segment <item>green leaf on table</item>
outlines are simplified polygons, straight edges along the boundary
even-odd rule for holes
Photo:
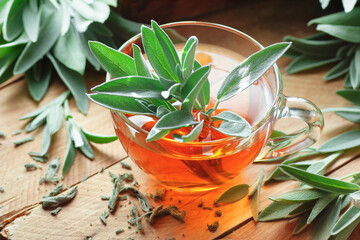
[[[344,89],[336,91],[337,94],[354,104],[360,106],[360,90],[348,89]]]
[[[186,135],[173,134],[173,136],[174,140],[175,140],[182,143],[185,142],[191,142],[198,138],[198,137],[201,133],[203,128],[204,122],[204,120],[203,120],[191,130],[191,132]]]
[[[290,43],[278,43],[267,47],[253,54],[240,63],[231,73],[226,77],[217,94],[217,99],[220,101],[224,101],[232,97],[238,93],[246,89],[261,77],[287,50],[290,46]]]
[[[359,146],[360,146],[360,130],[353,130],[341,134],[335,137],[334,137],[327,141],[318,148],[318,151],[323,153],[344,150]]]
[[[13,0],[12,2],[9,10],[5,17],[4,22],[2,26],[2,34],[5,40],[9,42],[13,41],[23,30],[23,24],[21,11],[22,13],[23,9],[23,8],[26,3],[26,1],[20,0]]]
[[[82,131],[79,131],[81,137],[83,142],[83,145],[79,147],[80,151],[88,158],[92,160],[94,157],[94,153],[85,135]]]
[[[211,67],[209,64],[198,69],[190,75],[183,88],[181,93],[184,100],[181,106],[181,109],[188,112],[192,111],[194,105],[197,97],[200,92],[201,92],[204,85],[210,72]]]
[[[249,185],[247,184],[240,184],[232,187],[225,191],[215,202],[218,203],[230,203],[241,200],[243,198],[248,194]]]
[[[338,195],[332,194],[329,194],[325,195],[321,198],[317,200],[313,208],[312,209],[310,214],[307,220],[307,223],[310,224],[328,205],[338,197]]]
[[[132,44],[133,48],[133,56],[137,73],[138,76],[142,76],[152,78],[152,75],[143,56],[139,46],[135,44]]]
[[[80,132],[70,118],[70,120],[67,121],[71,123],[69,125],[70,135],[75,147],[78,148],[82,147],[84,144],[83,139]]]
[[[285,36],[283,41],[292,42],[291,49],[292,49],[303,54],[308,56],[319,57],[334,57],[339,47],[346,44],[347,43],[342,40],[338,39],[322,40],[312,40],[300,38],[290,37],[292,36]]]
[[[106,108],[113,110],[131,114],[133,114],[154,115],[155,113],[140,103],[136,98],[128,97],[113,95],[95,93],[93,94],[88,94],[88,97],[94,102]]]
[[[261,168],[259,175],[256,179],[254,183],[249,187],[249,192],[248,196],[250,197],[254,195],[256,191],[258,191],[259,186],[261,189],[261,186],[263,182],[264,172],[264,168]]]
[[[328,58],[310,57],[305,55],[301,55],[293,60],[288,66],[285,70],[290,74],[292,74],[311,69],[326,65],[340,60],[340,58],[336,57],[332,58]]]
[[[222,123],[218,126],[220,127],[212,127],[218,131],[225,134],[230,136],[241,137],[246,137],[250,135],[251,131],[251,127],[249,123],[243,118],[239,115],[233,112],[228,111],[224,111],[212,117],[213,122],[214,121],[222,121]]]
[[[274,197],[269,197],[272,201],[288,203],[293,203],[309,201],[315,200],[321,198],[326,195],[326,192],[320,191],[322,190],[312,189],[297,189],[292,191],[284,193]]]
[[[99,42],[93,41],[89,41],[89,46],[92,52],[97,59],[105,70],[110,73],[111,76],[115,78],[127,76],[136,75],[137,74],[134,61],[131,57],[123,53],[109,47]]]
[[[36,42],[38,40],[38,36],[40,27],[40,15],[38,11],[31,6],[31,1],[29,1],[24,7],[22,14],[22,18],[24,29],[27,35],[32,42]]]
[[[186,84],[186,81],[191,74],[193,70],[195,55],[198,43],[198,39],[194,36],[193,36],[189,38],[185,45],[183,55],[185,54],[182,61],[182,71],[185,82]]]
[[[324,191],[336,193],[341,194],[351,193],[359,190],[360,188],[358,185],[340,180],[311,173],[291,166],[283,165],[278,166],[283,172],[297,180],[305,184]]]
[[[351,58],[347,58],[341,61],[331,69],[329,70],[323,79],[326,81],[328,81],[333,80],[342,76],[343,75],[347,74],[349,71],[349,67],[351,60]]]
[[[341,217],[336,223],[333,228],[331,232],[332,235],[336,235],[351,225],[352,223],[360,221],[360,209],[354,206],[351,206]]]
[[[354,26],[358,25],[358,17],[360,12],[360,8],[355,8],[354,10],[349,13],[343,12],[339,12],[323,16],[323,17],[316,18],[309,21],[308,25],[316,24],[320,24],[339,25],[343,25]]]
[[[51,134],[49,130],[48,125],[44,125],[46,126],[43,129],[42,140],[41,151],[41,155],[45,155],[47,153],[51,143]]]
[[[55,45],[53,49],[55,58],[68,68],[73,70],[83,75],[85,70],[86,62],[86,58],[81,48],[79,48],[80,44],[80,39],[75,29],[71,26],[70,28],[64,36],[59,36]]]
[[[177,82],[179,82],[179,80],[177,76],[174,72],[175,69],[172,69],[167,59],[167,57],[155,33],[150,29],[148,27],[142,26],[141,30],[142,34],[142,40],[145,52],[152,66],[156,73],[159,77],[163,77],[167,79],[171,79]]]
[[[82,128],[81,127],[81,132],[85,135],[86,139],[92,142],[100,144],[103,144],[112,142],[118,139],[117,136],[109,135],[102,135],[91,133],[87,131],[86,131]]]
[[[319,24],[316,29],[317,31],[321,31],[326,33],[330,35],[348,42],[359,43],[360,41],[360,26],[353,26],[337,25],[323,24]]]
[[[154,21],[152,19],[151,24],[151,25],[159,42],[162,47],[163,51],[172,70],[175,71],[176,65],[180,64],[180,61],[176,50],[174,45],[171,40],[161,27]]]
[[[39,101],[42,99],[46,92],[48,88],[51,77],[52,71],[52,67],[47,64],[46,65],[44,61],[40,61],[37,63],[28,70],[25,72],[25,76],[28,88],[30,93],[32,97],[35,101]]]
[[[312,239],[325,240],[329,239],[331,235],[331,231],[337,220],[340,214],[341,208],[342,196],[339,196],[336,201],[330,204],[331,205],[322,212],[320,214],[316,220],[312,233]]]
[[[359,224],[360,222],[360,218],[359,218],[355,221],[354,221],[341,231],[333,238],[336,240],[345,240],[349,239],[350,236],[354,230]]]
[[[313,173],[317,174],[322,175],[325,173],[325,169],[331,164],[339,157],[343,154],[343,151],[339,151],[332,154],[321,160],[317,160],[306,169],[307,172]]]
[[[262,222],[277,220],[289,217],[289,213],[301,205],[301,203],[287,203],[273,202],[267,206],[260,214],[258,220],[259,221],[264,221]]]
[[[309,225],[306,220],[307,220],[309,213],[306,213],[302,215],[299,220],[298,223],[295,228],[292,234],[295,235],[297,235],[304,231]]]
[[[68,132],[68,136],[67,143],[66,152],[63,163],[62,172],[62,179],[67,172],[68,172],[72,165],[75,159],[76,153],[76,148],[72,140],[71,139],[70,133],[71,123],[67,122],[66,123],[67,130]]]
[[[44,181],[52,181],[52,180],[55,176],[56,175],[60,165],[60,158],[56,158],[52,159],[47,168],[44,179],[46,180]]]
[[[128,97],[139,98],[156,98],[163,99],[162,95],[161,93],[164,89],[158,80],[153,79],[148,77],[136,76],[129,76],[125,77],[116,78],[110,81],[100,84],[90,90],[99,93]]]
[[[258,221],[259,216],[260,204],[260,196],[259,198],[260,192],[260,186],[258,186],[256,191],[254,193],[252,197],[251,206],[252,215],[255,222]]]
[[[60,102],[60,104],[56,104],[53,106],[49,108],[46,120],[48,128],[49,131],[51,135],[55,134],[61,127],[64,116],[63,109]]]
[[[61,22],[60,15],[56,12],[50,15],[48,20],[44,20],[45,24],[40,29],[39,38],[38,36],[38,41],[34,42],[29,42],[24,49],[17,60],[15,66],[14,70],[14,74],[18,74],[22,73],[26,71],[30,68],[37,62],[46,54],[48,53],[54,44],[58,37],[60,33],[60,26]]]
[[[85,114],[87,112],[89,103],[86,94],[87,91],[83,77],[78,73],[72,70],[67,68],[61,63],[56,60],[52,55],[48,54],[47,55],[47,56],[50,60],[55,68],[58,74],[69,90],[74,97],[76,104],[81,112]]]
[[[45,110],[36,116],[31,122],[26,125],[25,130],[26,132],[30,132],[33,131],[38,128],[45,123],[48,112],[48,110]]]
[[[354,59],[351,61],[349,73],[350,75],[351,86],[352,84],[353,89],[358,89],[360,86],[360,46],[358,46],[356,50]]]

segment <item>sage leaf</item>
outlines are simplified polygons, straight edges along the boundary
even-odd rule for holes
[[[91,133],[87,131],[86,131],[82,128],[81,127],[81,132],[85,135],[86,139],[92,142],[100,144],[103,144],[112,142],[118,139],[117,136],[106,135],[102,135]]]
[[[244,90],[254,83],[257,80],[283,55],[290,46],[290,43],[278,43],[267,47],[253,54],[247,58],[228,75],[221,86],[218,92],[217,97],[218,101],[224,101],[232,97],[238,93]]]
[[[39,101],[42,99],[46,92],[48,88],[52,72],[52,68],[46,64],[44,64],[44,61],[39,61],[39,62],[35,64],[35,65],[25,72],[25,76],[28,88],[30,93],[32,97],[35,101]],[[37,76],[36,72],[39,72],[38,77]]]
[[[260,214],[258,220],[263,222],[277,220],[282,219],[288,217],[288,214],[296,208],[300,206],[302,204],[300,203],[287,203],[273,202],[267,206]]]
[[[336,53],[338,48],[346,44],[347,43],[342,40],[338,39],[322,40],[312,40],[292,37],[290,36],[285,36],[283,41],[292,42],[291,49],[292,49],[303,54],[308,56],[319,57],[333,57]]]
[[[299,220],[298,223],[295,228],[293,232],[293,235],[297,235],[304,231],[309,225],[306,220],[307,220],[309,214],[307,213],[303,215],[302,215]]]
[[[329,81],[340,77],[343,75],[348,73],[349,69],[350,62],[350,58],[347,58],[341,61],[330,70],[328,72],[323,79],[326,81]]]
[[[45,181],[52,181],[52,180],[56,175],[58,171],[60,164],[60,158],[53,158],[47,168],[45,175]],[[51,191],[49,195],[50,196],[57,195],[52,193],[54,191]],[[59,186],[61,186],[59,192],[62,188],[62,185]]]
[[[94,102],[106,108],[113,110],[131,114],[135,114],[154,115],[154,112],[145,107],[140,103],[136,100],[136,98],[120,96],[103,94],[96,93],[94,94],[88,94],[88,97]]]
[[[345,12],[347,13],[351,11],[352,11],[356,4],[357,0],[347,0],[349,1],[343,0],[342,2],[344,9]]]
[[[355,56],[350,65],[350,69],[349,71],[351,84],[353,88],[354,89],[358,89],[360,86],[360,51],[360,47],[357,47],[355,54]]]
[[[175,140],[182,143],[185,142],[191,142],[198,138],[198,137],[201,133],[204,125],[204,120],[203,120],[191,130],[191,132],[186,135],[173,134],[173,136],[174,140]]]
[[[88,158],[92,160],[94,157],[94,153],[86,137],[83,133],[82,131],[78,132],[80,133],[81,138],[83,142],[83,145],[79,147],[80,151]]]
[[[275,197],[270,197],[270,199],[277,202],[292,203],[302,202],[315,200],[323,197],[326,193],[322,191],[315,189],[296,189],[296,190],[284,193]]]
[[[280,169],[288,175],[305,184],[324,191],[336,193],[341,194],[351,193],[359,190],[360,188],[358,185],[340,180],[311,173],[305,171],[297,168],[285,165],[279,165]]]
[[[342,89],[344,90],[340,90],[336,91],[337,94],[354,104],[360,106],[360,90],[348,89]]]
[[[35,9],[31,7],[31,1],[29,1],[24,7],[22,14],[22,18],[24,29],[27,35],[32,42],[36,42],[38,40],[38,36],[40,27],[40,14]]]
[[[338,234],[354,222],[358,221],[360,218],[360,209],[354,206],[351,206],[341,217],[336,223],[333,228],[331,232],[332,235],[334,235]]]
[[[133,56],[135,64],[136,71],[138,76],[142,76],[152,78],[152,75],[142,54],[139,46],[135,44],[133,44]]]
[[[360,192],[358,191],[359,192],[352,193],[350,196],[353,201],[355,207],[360,208]]]
[[[343,151],[341,151],[332,154],[325,158],[321,160],[316,161],[307,168],[306,171],[309,172],[322,175],[324,174],[326,168],[332,163],[340,156],[343,154]]]
[[[198,95],[199,96],[197,98],[204,111],[205,113],[206,107],[210,101],[210,85],[209,80],[206,80],[202,88],[202,89]],[[196,70],[202,67],[201,66],[201,65],[195,58],[194,63],[194,69]]]
[[[318,148],[318,151],[323,153],[344,150],[359,146],[360,146],[360,130],[353,130],[341,134],[327,141]]]
[[[165,32],[156,22],[152,20],[151,25],[156,36],[161,46],[168,62],[172,70],[174,71],[176,67],[176,65],[180,64],[180,61],[176,50],[174,45],[171,40]]]
[[[46,118],[48,113],[48,110],[45,110],[35,117],[30,123],[26,125],[25,130],[26,132],[30,132],[35,130],[45,123],[46,122]]]
[[[100,70],[101,66],[97,59],[93,54],[90,49],[88,42],[91,40],[95,40],[96,39],[93,33],[92,35],[91,32],[88,31],[84,33],[79,33],[79,36],[81,45],[81,49],[82,49],[84,54],[86,57],[86,58],[94,68],[98,71]]]
[[[309,211],[314,205],[314,201],[305,201],[305,202],[301,204],[301,205],[297,207],[288,214],[289,216],[287,217],[293,217],[298,216],[304,213]],[[299,190],[302,189],[300,186]]]
[[[76,148],[82,147],[84,144],[83,139],[82,139],[80,131],[79,131],[73,123],[68,124],[71,125],[70,128],[70,130],[71,138]]]
[[[48,125],[45,125],[44,129],[43,130],[42,138],[41,155],[45,155],[47,153],[51,143],[51,134],[49,130]]]
[[[340,58],[336,57],[332,58],[328,58],[310,57],[305,55],[301,55],[293,60],[288,66],[285,70],[290,74],[292,74],[311,69],[326,65],[340,60]]]
[[[203,86],[207,80],[207,78],[210,72],[211,67],[212,66],[208,65],[198,69],[193,73],[191,74],[183,88],[184,93],[186,93],[191,85],[194,85],[191,89],[186,96],[183,101],[183,104],[181,105],[181,109],[185,111],[191,112],[195,103],[196,99],[198,95],[202,90]],[[194,84],[196,82],[195,86]]]
[[[333,194],[327,194],[329,195],[325,195],[321,198],[317,200],[313,208],[312,209],[310,214],[307,220],[307,223],[310,224],[331,202],[335,200],[338,196]]]
[[[319,215],[315,223],[314,228],[312,232],[312,239],[325,240],[329,239],[330,238],[332,229],[336,222],[340,214],[342,197],[338,197],[336,201],[334,202],[326,209]]]
[[[223,121],[218,128],[212,126],[212,129],[213,128],[220,132],[230,136],[241,137],[246,137],[250,135],[251,131],[251,127],[249,123],[243,118],[239,115],[233,112],[228,111],[224,111],[219,114],[215,116],[211,117],[213,121],[219,121],[219,120]]]
[[[72,70],[67,68],[61,63],[56,60],[52,55],[48,54],[47,55],[47,56],[50,60],[55,68],[58,74],[69,90],[74,97],[76,104],[81,112],[85,114],[87,112],[89,103],[87,98],[86,95],[87,90],[86,89],[85,82],[82,76],[78,73]]]
[[[360,26],[353,26],[337,25],[323,24],[319,24],[316,29],[317,31],[321,31],[326,33],[330,35],[348,42],[359,43],[360,41]]]
[[[340,12],[331,14],[321,17],[313,19],[309,21],[308,25],[317,24],[339,25],[356,25],[358,22],[358,17],[360,12],[360,8],[355,8],[354,10],[349,13],[344,12]]]
[[[34,140],[34,137],[32,136],[30,137],[25,137],[25,138],[13,141],[13,143],[15,146],[15,147],[19,146],[28,142],[30,142]]]
[[[175,83],[175,84],[171,86],[168,90],[164,91],[161,92],[161,96],[165,99],[170,99],[172,95],[173,97],[181,95],[179,94],[180,90],[182,87],[183,86],[179,83]]]
[[[59,13],[54,12],[48,20],[44,21],[45,24],[40,30],[38,41],[34,42],[29,42],[24,49],[17,60],[15,66],[14,70],[14,74],[18,74],[22,73],[26,71],[38,61],[47,53],[48,53],[58,37],[60,33],[60,26],[61,22]]]
[[[93,41],[89,41],[89,46],[92,52],[101,65],[106,71],[110,73],[111,76],[115,78],[127,76],[136,75],[137,74],[134,61],[131,57],[123,53],[109,47],[99,42]]]
[[[4,20],[2,27],[2,31],[3,37],[6,41],[10,42],[16,38],[23,30],[23,24],[21,14],[21,13],[23,9],[25,3],[26,5],[26,1],[20,0],[14,0],[9,4],[11,4],[8,12],[7,15]]]
[[[114,182],[114,186],[111,197],[110,198],[108,204],[108,208],[110,213],[112,213],[115,209],[115,205],[117,201],[117,198],[119,194],[121,185],[122,185],[122,182],[119,177],[116,177],[113,182]]]
[[[248,193],[249,185],[247,184],[240,184],[232,187],[225,191],[215,202],[218,203],[231,203],[240,200],[245,197]]]
[[[69,136],[68,138],[66,152],[65,157],[63,162],[62,173],[62,178],[68,172],[72,165],[75,159],[76,153],[76,148],[73,142]]]
[[[183,76],[185,80],[186,83],[186,81],[190,75],[192,73],[194,64],[196,49],[198,44],[198,40],[197,38],[193,36],[194,37],[189,38],[186,44],[191,43],[191,45],[189,46],[185,45],[184,50],[186,53],[182,63],[183,68],[182,69]]]
[[[251,204],[251,209],[253,218],[255,222],[258,221],[259,214],[260,202],[259,194],[260,192],[260,188],[258,185],[257,190],[258,191],[255,191],[252,197]]]
[[[129,97],[138,98],[158,98],[163,99],[161,92],[163,88],[159,81],[148,77],[134,76],[124,77],[116,78],[112,80],[99,85],[91,89],[92,91],[100,93]]]
[[[46,120],[49,131],[51,135],[55,134],[61,127],[63,120],[64,116],[63,109],[61,105],[62,104],[57,104],[50,108],[49,107],[49,112],[48,112]]]
[[[262,185],[264,174],[264,168],[261,168],[259,175],[255,181],[249,188],[249,192],[248,196],[251,197],[255,194],[256,191],[260,190]]]
[[[42,198],[41,202],[44,209],[56,207],[60,205],[62,205],[72,200],[75,196],[77,192],[77,186],[75,186],[65,195],[56,196],[46,197]]]
[[[59,36],[55,45],[53,49],[55,58],[65,66],[68,68],[73,70],[83,75],[85,70],[86,62],[86,58],[82,50],[79,46],[81,45],[79,36],[74,27],[71,26],[64,36]]]
[[[199,124],[199,122],[195,121],[194,116],[189,112],[182,110],[178,110],[180,111],[171,112],[165,115],[161,118],[159,120],[154,126],[156,128],[160,130],[169,130],[176,129],[184,127],[187,127],[192,125]]]
[[[354,230],[358,225],[360,222],[360,218],[359,218],[355,221],[354,221],[341,231],[335,236],[335,240],[347,240],[350,236]]]
[[[150,63],[155,71],[157,75],[163,77],[167,79],[171,79],[177,82],[179,82],[179,80],[174,71],[171,67],[167,59],[167,57],[155,33],[150,29],[148,27],[142,26],[141,30],[142,36],[142,40],[145,52],[148,58]]]
[[[150,130],[150,131],[146,139],[147,142],[154,141],[155,141],[164,137],[170,133],[170,130],[161,130],[154,127]]]
[[[89,1],[91,2],[85,1],[71,1],[70,3],[71,7],[85,19],[86,19],[97,22],[104,23],[105,21],[108,17],[110,13],[110,9],[108,5],[101,1]]]
[[[46,197],[49,197],[58,195],[62,190],[64,184],[62,183],[58,185],[52,189]]]

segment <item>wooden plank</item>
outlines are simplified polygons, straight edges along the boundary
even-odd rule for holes
[[[12,220],[15,216],[20,215],[27,211],[29,207],[39,202],[43,194],[54,186],[50,184],[39,185],[39,178],[44,176],[46,170],[47,164],[42,164],[42,170],[31,171],[27,172],[24,167],[25,163],[33,162],[28,153],[31,151],[40,151],[41,147],[42,127],[39,129],[27,134],[23,131],[21,135],[11,136],[18,129],[23,129],[28,121],[18,121],[17,119],[26,114],[46,104],[58,96],[61,92],[65,91],[65,87],[58,81],[54,81],[51,85],[43,101],[39,104],[34,102],[31,98],[26,88],[26,82],[21,80],[7,86],[0,90],[1,99],[0,100],[0,130],[6,132],[7,136],[4,140],[1,139],[0,153],[2,166],[0,169],[0,185],[5,189],[5,193],[0,193],[0,205],[4,205],[0,210],[0,226]],[[64,182],[65,185],[73,185],[82,180],[85,176],[93,174],[99,170],[101,166],[107,167],[127,156],[118,141],[109,144],[102,145],[98,144],[92,144],[95,154],[95,159],[91,161],[84,157],[82,154],[78,153],[73,166],[68,173]],[[77,109],[72,99],[70,102],[71,109],[74,119],[90,132],[108,134],[114,134],[109,111],[91,102],[87,116],[83,115]],[[57,157],[63,158],[65,153],[67,135],[64,123],[62,129],[54,135],[49,153],[52,158]],[[11,142],[26,136],[34,136],[35,141],[17,147]],[[89,83],[93,85],[100,82],[104,79],[104,73],[89,73],[93,75],[88,77]]]
[[[270,222],[259,222],[255,223],[253,220],[238,229],[226,237],[226,239],[246,239],[251,240],[260,239],[266,236],[267,239],[300,239],[304,240],[311,239],[311,228],[296,236],[291,235],[297,223],[298,218],[294,219]],[[329,176],[335,177],[339,177],[347,175],[360,170],[360,157],[352,161],[344,167],[336,171]],[[349,240],[353,240],[360,239],[360,224],[353,232]],[[275,194],[271,195],[275,197]]]

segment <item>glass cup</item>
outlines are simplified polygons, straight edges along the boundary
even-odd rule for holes
[[[278,68],[275,64],[253,85],[233,98],[222,103],[218,107],[219,111],[230,109],[246,118],[253,128],[249,137],[243,138],[226,136],[220,139],[215,132],[211,141],[181,143],[169,138],[165,138],[151,142],[146,142],[146,138],[151,127],[155,124],[155,120],[148,116],[128,115],[114,111],[111,112],[116,133],[128,155],[142,170],[168,187],[191,191],[203,191],[213,189],[233,178],[257,158],[269,158],[282,157],[310,146],[318,140],[323,126],[323,116],[318,107],[309,101],[301,98],[284,96],[281,76]],[[196,58],[203,64],[212,63],[212,69],[209,77],[212,100],[216,98],[216,93],[224,78],[229,72],[245,58],[263,48],[260,44],[249,36],[235,29],[217,24],[202,22],[178,22],[162,25],[180,53],[184,44],[189,37],[195,35],[199,40]],[[270,138],[276,121],[283,118],[298,118],[306,123],[306,127],[292,133],[275,138]],[[137,35],[128,41],[119,49],[132,57],[132,43],[137,44],[143,50],[141,36]],[[111,80],[108,73],[107,81]]]

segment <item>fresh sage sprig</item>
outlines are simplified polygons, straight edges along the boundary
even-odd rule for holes
[[[355,6],[357,2],[357,0],[352,0],[350,1],[342,1],[342,4],[345,12],[348,12],[352,11]],[[319,0],[319,1],[321,5],[322,9],[326,9],[328,6],[331,0]]]
[[[177,129],[191,126],[191,131],[185,135],[173,134],[173,139],[180,142],[191,142],[198,138],[205,126],[213,128],[220,132],[229,136],[240,137],[248,137],[251,132],[251,126],[242,116],[230,111],[224,111],[213,117],[213,113],[221,102],[225,101],[249,87],[265,73],[289,47],[291,43],[280,43],[272,45],[255,53],[246,59],[229,74],[224,81],[217,95],[217,100],[214,106],[208,106],[210,99],[210,88],[208,78],[211,69],[211,65],[201,66],[195,58],[195,54],[198,41],[195,36],[189,38],[185,44],[181,57],[179,57],[175,47],[169,37],[156,22],[152,21],[151,28],[142,25],[141,34],[144,50],[150,64],[155,73],[150,70],[141,53],[139,46],[133,44],[133,57],[127,55],[98,42],[90,41],[89,45],[91,50],[102,66],[114,79],[92,88],[93,94],[88,95],[91,100],[104,107],[127,114],[137,114],[154,116],[159,119],[149,132],[146,141],[154,141],[160,139]],[[193,111],[198,111],[202,119],[196,121]],[[220,124],[213,124],[220,120]]]
[[[117,0],[95,0],[91,1],[79,0],[30,0],[26,1],[20,0],[2,0],[0,4],[0,80],[0,84],[8,80],[14,75],[24,73],[30,94],[35,101],[41,100],[48,88],[51,77],[54,70],[71,92],[81,112],[86,113],[88,108],[88,100],[85,94],[86,92],[85,82],[83,77],[87,61],[97,70],[100,70],[100,66],[89,50],[87,42],[91,40],[98,40],[106,43],[114,47],[118,47],[130,37],[138,33],[140,25],[125,19],[110,10],[110,6],[117,7]]]
[[[285,37],[284,41],[292,41],[293,43],[286,55],[294,59],[287,68],[287,72],[291,74],[333,63],[337,63],[326,75],[324,78],[325,81],[330,81],[346,75],[344,85],[345,88],[349,88],[358,89],[360,85],[360,50],[359,46],[360,40],[360,24],[357,20],[360,16],[360,8],[353,8],[356,1],[347,1],[353,3],[346,7],[344,3],[345,9],[352,9],[350,12],[341,12],[332,14],[311,20],[307,25],[317,24],[317,30],[321,32],[312,36],[304,38]]]

